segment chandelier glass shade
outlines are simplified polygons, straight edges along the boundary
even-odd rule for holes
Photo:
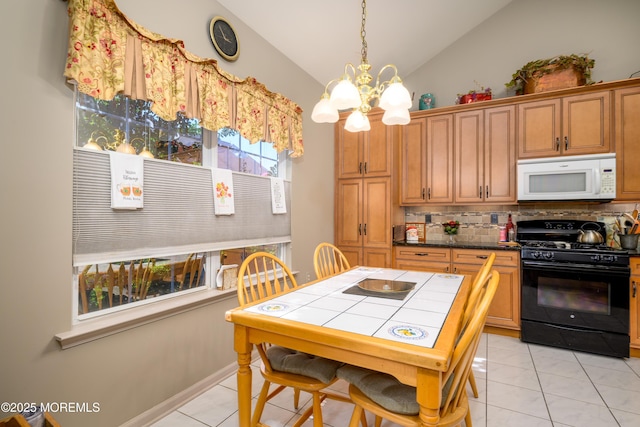
[[[360,65],[356,67],[350,63],[346,63],[343,75],[338,79],[331,80],[326,86],[320,100],[314,107],[311,118],[316,123],[335,123],[339,118],[339,110],[352,110],[345,124],[345,130],[352,132],[371,130],[367,114],[374,106],[378,106],[385,111],[383,115],[382,122],[387,125],[407,125],[410,121],[409,109],[412,105],[412,98],[398,75],[397,68],[392,64],[385,65],[378,74],[375,81],[375,86],[371,85],[373,78],[369,72],[371,67],[367,59],[367,44],[365,39],[366,5],[366,0],[362,0],[362,18],[361,35],[362,47],[361,52],[362,56]],[[393,75],[390,80],[382,81],[382,74],[387,70],[393,70]],[[330,95],[328,88],[334,85]]]

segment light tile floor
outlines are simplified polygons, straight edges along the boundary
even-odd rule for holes
[[[502,427],[507,426],[530,427],[613,427],[640,427],[640,358],[618,359],[523,343],[516,338],[484,334],[474,364],[474,373],[479,390],[479,398],[473,398],[469,389],[473,427]],[[151,426],[155,427],[202,427],[206,426],[237,427],[236,379],[234,374]],[[272,427],[291,427],[298,415],[293,408],[292,392],[288,389],[268,403],[263,414],[262,421]],[[328,400],[323,407],[324,425],[334,427],[346,427],[351,415],[353,405]],[[253,369],[253,397],[258,395],[262,382],[257,365]],[[334,391],[346,393],[347,385],[340,381],[333,386]],[[300,399],[308,398],[303,409],[309,404],[310,395],[303,393]],[[382,427],[390,427],[396,424],[384,421]],[[312,420],[308,420],[303,426],[312,427]],[[369,424],[373,426],[373,417],[369,414]]]

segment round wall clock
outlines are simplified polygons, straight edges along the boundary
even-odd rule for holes
[[[215,16],[210,23],[210,37],[217,52],[227,61],[235,61],[239,55],[239,42],[235,31],[229,22],[224,18],[220,16]]]

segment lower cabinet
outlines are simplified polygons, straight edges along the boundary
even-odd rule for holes
[[[630,262],[631,273],[630,282],[630,347],[640,349],[640,257],[631,257]]]
[[[492,251],[488,250],[464,249],[436,247],[420,247],[394,246],[393,268],[402,269],[447,273],[475,275],[481,266]],[[520,260],[519,251],[497,250],[493,268],[500,273],[500,283],[489,310],[486,325],[516,330],[520,330]]]

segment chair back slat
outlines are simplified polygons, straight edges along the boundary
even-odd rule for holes
[[[257,252],[247,257],[241,265],[238,271],[238,285],[237,289],[238,301],[241,306],[267,298],[284,292],[289,289],[297,287],[297,283],[290,269],[278,257],[266,252]]]
[[[344,254],[335,246],[326,242],[322,242],[316,248],[314,254],[314,268],[317,278],[320,279],[337,274],[343,271],[350,269],[351,267]]]

